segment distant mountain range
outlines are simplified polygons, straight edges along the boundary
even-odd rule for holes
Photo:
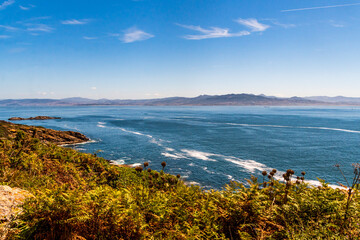
[[[213,95],[202,95],[192,98],[180,97],[176,97],[153,99],[131,100],[125,100],[117,99],[113,100],[109,99],[99,99],[97,100],[77,97],[73,98],[57,99],[8,99],[0,100],[0,106],[80,106],[107,105],[130,106],[219,106],[223,105],[228,106],[252,106],[256,105],[265,106],[297,106],[320,105],[360,105],[360,98],[352,98],[339,96],[335,97],[318,96],[299,98],[301,97],[281,98],[271,96],[247,94],[241,94]]]

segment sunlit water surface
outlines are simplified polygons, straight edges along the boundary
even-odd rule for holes
[[[166,173],[180,174],[186,181],[208,188],[219,189],[231,180],[243,181],[253,175],[260,177],[263,170],[270,171],[275,167],[280,174],[290,168],[298,174],[302,171],[307,171],[306,179],[315,181],[320,177],[333,185],[344,180],[334,165],[339,163],[348,177],[352,176],[352,163],[358,162],[360,154],[360,108],[344,107],[330,107],[326,108],[312,107],[125,107],[88,106],[84,107],[0,107],[0,119],[5,120],[10,117],[30,117],[40,115],[57,116],[63,118],[59,120],[35,121],[21,121],[22,124],[37,125],[60,130],[72,130],[82,132],[94,141],[90,143],[72,146],[82,152],[94,153],[100,150],[99,156],[125,164],[136,164],[149,161],[152,169],[161,169],[160,162],[167,161]]]

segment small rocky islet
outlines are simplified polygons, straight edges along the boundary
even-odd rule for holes
[[[60,117],[56,117],[44,116],[38,116],[34,117],[25,118],[17,117],[12,117],[7,120],[11,121],[15,121],[30,120],[48,120],[57,119],[61,119]]]

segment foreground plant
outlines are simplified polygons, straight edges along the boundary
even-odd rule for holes
[[[23,188],[32,193],[35,198],[28,199],[24,206],[22,215],[12,224],[9,239],[229,239],[358,239],[360,228],[356,223],[360,216],[360,200],[357,188],[357,179],[354,183],[350,201],[348,191],[330,188],[324,181],[319,189],[303,182],[305,173],[295,181],[291,181],[294,177],[294,171],[288,170],[284,176],[284,181],[276,180],[276,169],[264,175],[261,183],[256,177],[252,177],[247,184],[232,182],[219,191],[215,190],[206,191],[198,186],[189,186],[182,181],[180,177],[164,173],[165,164],[161,164],[161,173],[148,167],[157,168],[147,163],[143,167],[131,168],[114,166],[104,159],[49,144],[45,145],[30,136],[19,133],[16,139],[0,140],[0,184]],[[343,228],[344,218],[347,218],[347,228]]]

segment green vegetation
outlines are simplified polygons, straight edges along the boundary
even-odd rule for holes
[[[205,191],[197,186],[188,186],[177,176],[166,174],[166,162],[161,164],[163,171],[159,172],[150,169],[151,164],[145,162],[144,167],[130,168],[111,165],[107,160],[95,156],[60,147],[50,143],[45,144],[19,130],[15,138],[0,140],[0,184],[24,189],[29,191],[35,196],[28,199],[23,206],[23,213],[11,224],[11,231],[6,239],[358,239],[360,235],[359,219],[360,215],[359,196],[356,186],[352,189],[351,198],[348,197],[349,191],[333,189],[323,182],[322,187],[311,187],[300,178],[295,181],[291,181],[294,171],[288,170],[284,176],[285,182],[280,182],[272,177],[276,172],[264,173],[264,180],[259,181],[253,176],[248,185],[232,182],[221,191]]]

